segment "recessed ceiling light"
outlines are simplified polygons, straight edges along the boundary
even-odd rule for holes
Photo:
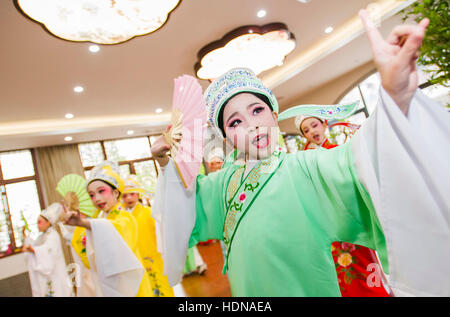
[[[65,118],[70,119],[71,119],[75,116],[73,114],[69,113],[68,112],[65,116]]]
[[[74,86],[74,91],[78,93],[80,93],[84,91],[84,88],[81,86],[76,86],[75,88]]]
[[[89,47],[89,51],[93,53],[97,53],[100,49],[101,48],[97,45],[90,45]]]
[[[128,129],[127,134],[130,135],[134,134],[134,131],[133,130],[129,130]]]
[[[67,136],[63,139],[66,141],[72,141],[73,138],[71,136]]]
[[[164,110],[162,108],[158,108],[154,111],[157,113],[160,113]]]
[[[328,27],[325,29],[325,33],[329,34],[330,33],[334,30],[333,29],[332,27]]]
[[[257,13],[257,17],[262,18],[265,16],[266,16],[267,13],[266,10],[259,10]]]
[[[311,0],[298,0],[298,2],[307,3]]]

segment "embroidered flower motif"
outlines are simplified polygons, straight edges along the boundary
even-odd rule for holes
[[[239,195],[239,199],[241,203],[244,203],[247,197],[246,193],[244,192]]]
[[[345,251],[350,252],[354,251],[356,249],[354,244],[346,242],[342,242],[341,244],[341,248]]]
[[[81,242],[84,247],[86,247],[86,236],[83,235],[81,239]]]
[[[352,257],[350,253],[344,252],[346,253],[342,253],[338,258],[337,261],[341,266],[346,267],[352,263]]]

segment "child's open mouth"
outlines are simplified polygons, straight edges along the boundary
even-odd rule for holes
[[[106,205],[106,203],[99,203],[98,206],[100,209],[104,209],[104,208]]]
[[[259,134],[253,139],[252,144],[256,146],[258,149],[267,147],[269,143],[269,138],[267,134]]]

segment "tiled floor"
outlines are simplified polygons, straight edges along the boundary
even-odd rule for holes
[[[204,261],[207,265],[207,270],[202,275],[194,274],[184,277],[182,283],[175,286],[174,288],[175,296],[194,297],[230,297],[231,294],[227,277],[222,274],[223,263],[223,257],[220,242],[217,241],[205,246],[199,245],[197,247]]]

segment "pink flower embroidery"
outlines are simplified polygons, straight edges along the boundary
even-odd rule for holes
[[[341,246],[344,251],[348,251],[351,252],[355,250],[356,249],[354,244],[349,243],[345,242],[343,242],[342,241]]]
[[[82,244],[85,248],[86,246],[86,236],[82,236],[81,241]]]
[[[243,202],[241,203],[245,202],[245,201],[247,197],[245,192],[244,192],[240,194],[239,198],[240,202]]]

